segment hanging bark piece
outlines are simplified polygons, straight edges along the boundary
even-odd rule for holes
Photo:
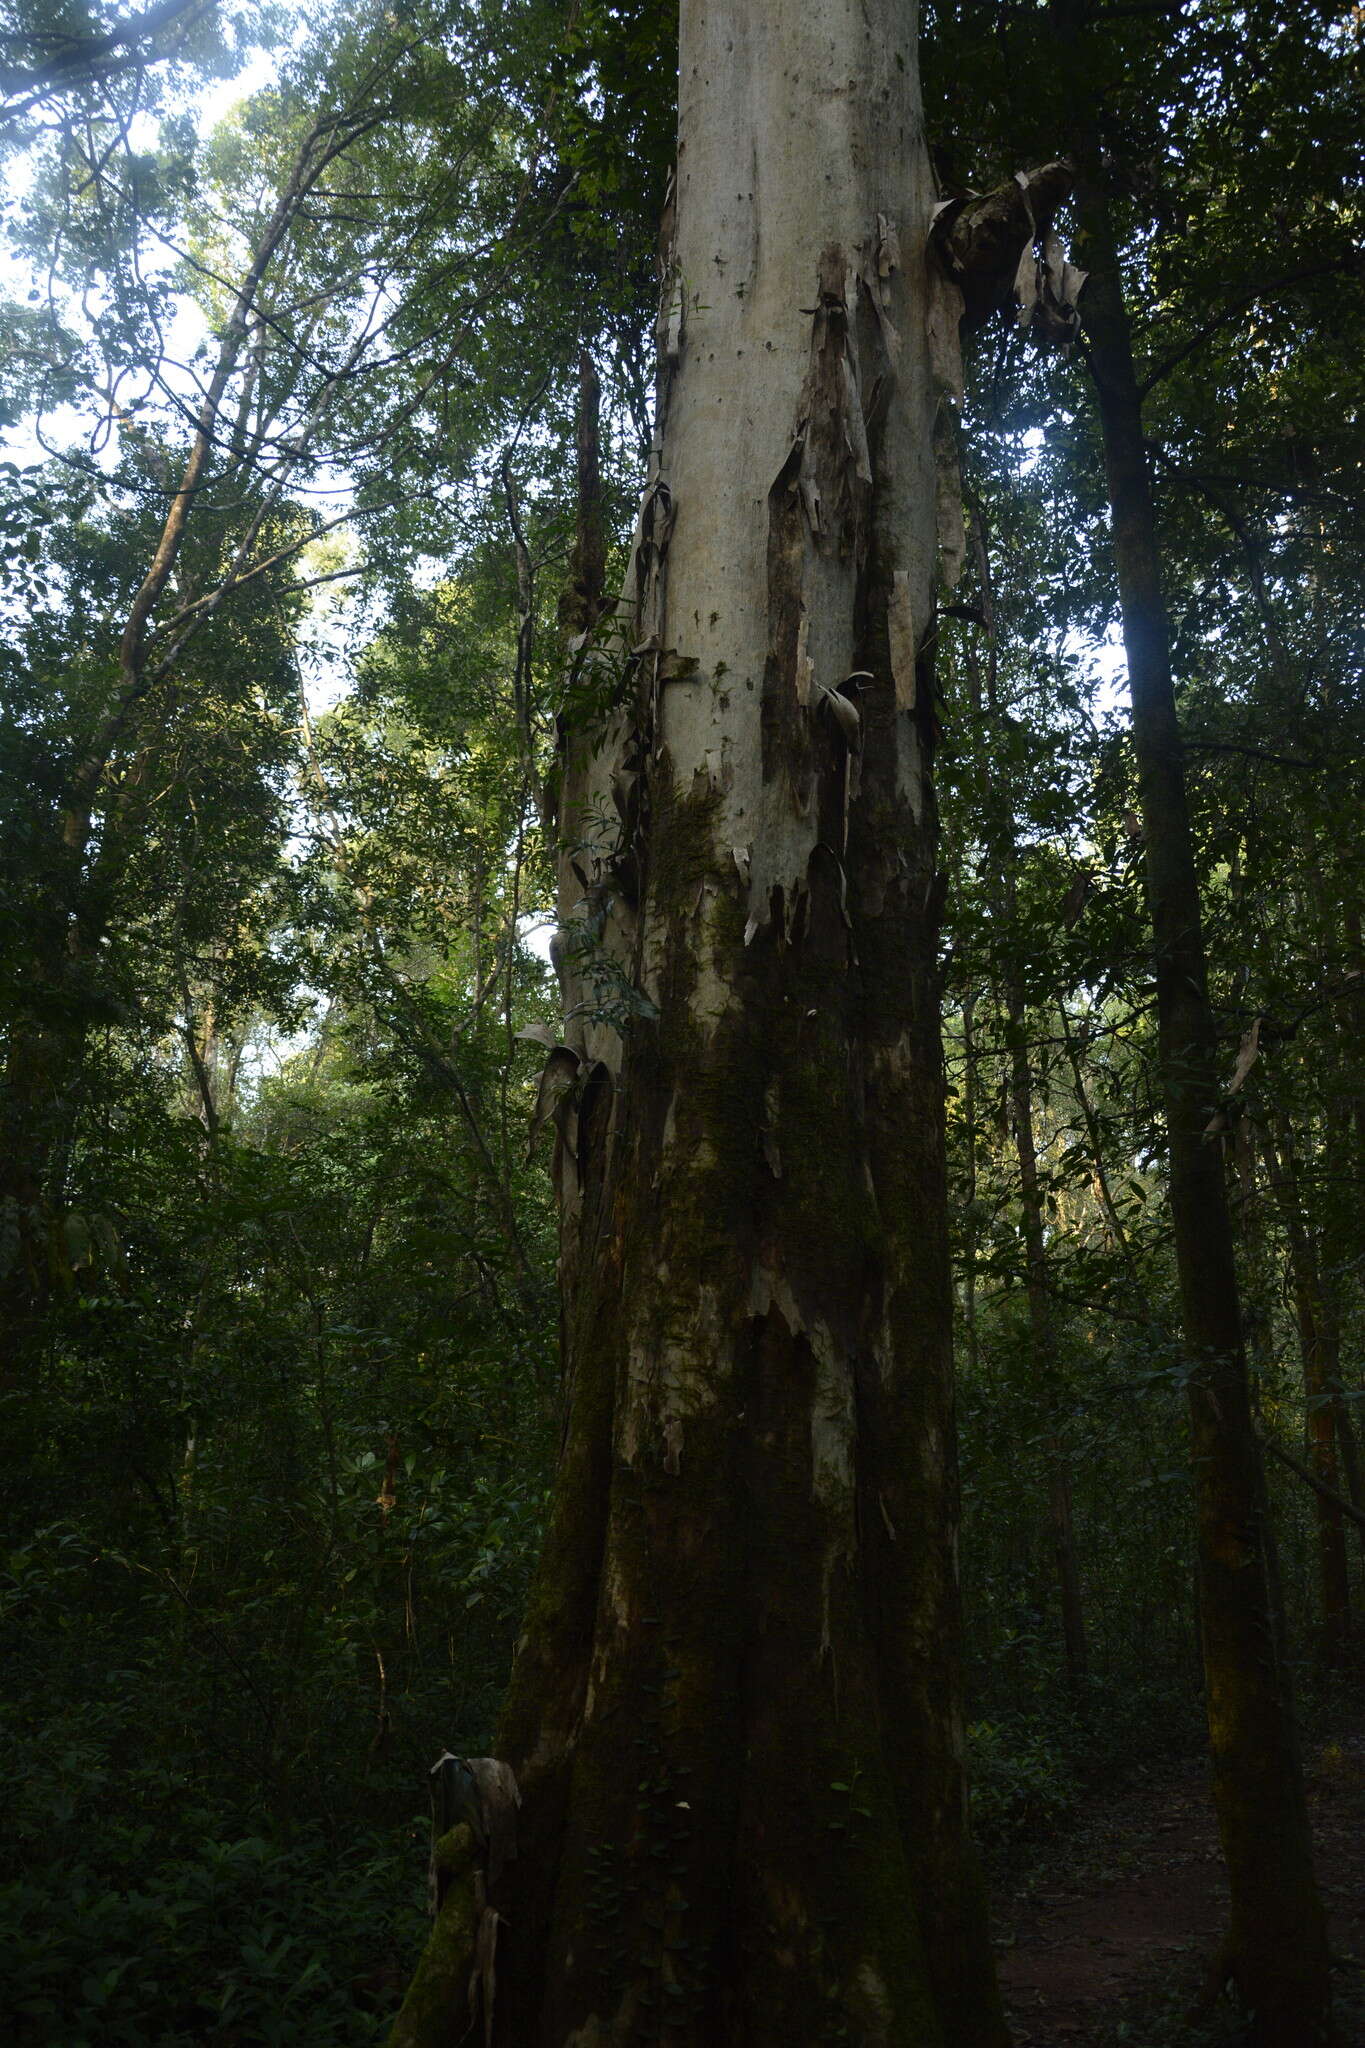
[[[917,699],[917,644],[908,573],[896,570],[893,575],[888,597],[887,614],[890,660],[895,689],[895,699],[898,710],[914,710]]]
[[[471,1975],[469,1997],[469,2013],[471,2029],[482,2010],[484,2048],[493,2048],[496,1987],[496,1952],[500,1917],[495,1909],[485,1905],[481,1911],[475,1943],[474,1969]]]
[[[961,341],[964,301],[962,290],[937,264],[930,264],[930,299],[928,323],[931,368],[936,390],[955,404],[961,404],[964,396],[964,374]]]
[[[858,709],[820,677],[810,651],[810,621],[846,581],[849,561],[857,575],[866,557],[873,469],[849,302],[859,278],[837,243],[823,249],[817,269],[817,302],[813,310],[809,366],[801,394],[796,433],[768,498],[768,647],[762,705],[764,779],[785,779],[791,810],[803,816],[810,807],[815,766],[810,736],[803,720],[789,716],[792,703],[805,712],[827,704],[850,749],[857,743]],[[880,308],[884,287],[900,260],[894,225],[879,215],[870,290]],[[794,915],[801,881],[794,876],[787,886],[787,917]]]
[[[811,366],[802,400],[805,425],[800,476],[803,498],[811,493],[821,508],[820,527],[812,536],[859,561],[863,558],[872,478],[861,404],[848,297],[849,269],[842,249],[831,243],[821,253],[818,269],[818,301],[812,326]]]
[[[1076,924],[1097,886],[1093,875],[1087,870],[1078,870],[1073,878],[1062,901],[1061,913],[1064,924],[1069,928]]]
[[[782,727],[781,702],[788,693],[801,703],[805,663],[802,645],[804,618],[803,590],[805,544],[801,498],[801,475],[805,444],[804,420],[769,493],[767,564],[768,608],[768,644],[763,687],[763,765],[765,781],[779,773],[780,755],[777,740]]]
[[[530,1144],[532,1149],[546,1122],[553,1120],[563,1136],[563,1114],[581,1066],[581,1055],[568,1045],[556,1044],[551,1050],[541,1074],[530,1130]]]
[[[1241,1041],[1233,1074],[1228,1089],[1228,1094],[1233,1095],[1240,1090],[1258,1057],[1260,1033],[1263,1020],[1262,1016],[1258,1015]]]
[[[638,668],[640,678],[635,691],[638,718],[646,722],[651,731],[658,732],[658,692],[663,679],[660,672],[662,654],[661,628],[665,599],[666,556],[675,518],[671,489],[662,474],[655,473],[645,492],[637,519],[633,552],[634,607],[636,639],[627,669]]]
[[[605,597],[598,422],[600,387],[586,360],[580,376],[578,427],[578,523],[571,568],[569,685],[564,712],[557,721],[558,757],[554,806],[546,812],[560,833],[561,854],[551,958],[559,983],[565,1023],[548,1048],[561,1044],[586,1063],[603,1060],[614,1073],[621,1042],[612,1017],[603,1014],[597,988],[607,979],[630,989],[641,873],[641,841],[649,808],[645,772],[657,693],[666,555],[676,510],[654,446],[648,485],[636,521],[631,562],[621,600]],[[576,1098],[571,1090],[560,1099],[552,1172],[561,1197],[566,1234],[561,1269],[572,1270],[578,1180],[571,1148]],[[559,1072],[542,1076],[541,1108],[550,1108],[568,1076],[562,1061]],[[669,372],[662,344],[655,414],[666,403]],[[665,262],[660,332],[677,282]],[[602,828],[613,816],[620,824],[616,834]]]
[[[1023,264],[1036,238],[1049,233],[1054,215],[1070,193],[1075,172],[1068,161],[1056,160],[1016,177],[985,195],[973,194],[938,209],[930,236],[948,275],[960,288],[964,300],[963,331],[969,334],[978,330],[994,314],[1009,306]]]
[[[1050,229],[1040,236],[1036,247],[1025,247],[1015,278],[1015,294],[1018,304],[1017,325],[1052,344],[1068,350],[1079,332],[1078,299],[1089,273],[1069,262],[1055,233]]]
[[[431,1770],[432,1842],[428,1886],[429,1909],[454,1923],[444,1931],[455,1968],[446,1967],[451,1991],[467,1975],[468,2030],[472,2031],[482,2012],[484,2048],[490,2048],[494,2038],[497,1942],[502,1917],[488,1902],[489,1889],[498,1885],[508,1864],[516,1859],[516,1826],[520,1795],[515,1775],[507,1764],[491,1757],[463,1758],[444,1751]],[[405,2022],[417,2038],[424,2038],[423,2015],[414,2009],[415,1984],[395,2029],[395,2041],[406,2039]],[[468,1962],[460,1962],[459,1951],[468,1947]]]
[[[445,1750],[430,1770],[433,1839],[428,1897],[433,1911],[439,1906],[437,1853],[440,1841],[461,1825],[469,1829],[488,1877],[496,1882],[507,1864],[516,1858],[516,1820],[520,1797],[515,1774],[505,1762],[489,1757],[466,1759]]]
[[[465,1759],[465,1768],[474,1782],[476,1814],[475,1835],[484,1853],[489,1882],[496,1885],[506,1864],[516,1858],[517,1812],[520,1805],[520,1795],[514,1772],[505,1762],[491,1757]]]
[[[850,755],[861,745],[861,721],[857,708],[848,697],[837,691],[822,685],[820,699],[821,703],[833,716],[843,736]]]

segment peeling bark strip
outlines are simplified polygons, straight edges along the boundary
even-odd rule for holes
[[[583,643],[564,741],[558,957],[566,1010],[542,1104],[558,1130],[566,1418],[552,1515],[497,1744],[522,1793],[517,1858],[494,1882],[497,2048],[756,2048],[839,2039],[874,2048],[999,2048],[1005,2039],[966,1821],[957,1645],[956,1498],[936,937],[939,896],[925,660],[936,573],[945,308],[954,301],[927,257],[934,196],[922,137],[910,13],[895,0],[682,0],[677,210],[663,265],[658,433],[614,645]],[[444,1920],[394,2036],[396,2048],[437,2048],[464,2026],[476,1936],[466,1883],[447,1890]]]
[[[809,647],[809,615],[831,595],[822,562],[832,556],[834,577],[845,584],[850,567],[856,588],[865,568],[873,478],[859,374],[856,336],[850,319],[849,292],[857,293],[859,281],[838,244],[829,244],[819,258],[809,367],[801,395],[795,437],[770,491],[767,566],[768,646],[763,688],[764,779],[786,773],[788,799],[799,814],[809,808],[813,765],[809,729],[797,713],[838,695],[840,678],[818,677]],[[892,231],[880,215],[874,281],[867,287],[881,304],[881,264],[890,276]]]

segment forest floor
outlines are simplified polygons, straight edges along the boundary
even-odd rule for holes
[[[1235,2014],[1225,2008],[1199,2031],[1182,2020],[1199,1994],[1225,1918],[1226,1889],[1203,1764],[1192,1762],[1149,1771],[1106,1798],[1092,1799],[1083,1814],[1046,1844],[1036,1843],[997,1874],[994,1900],[1001,1981],[1016,2048],[1174,2048],[1178,2045],[1239,2040]],[[1328,1911],[1346,2048],[1365,2048],[1365,1732],[1315,1744],[1308,1754],[1308,1775],[1319,1875]]]

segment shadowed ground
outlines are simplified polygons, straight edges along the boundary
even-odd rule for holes
[[[1238,2040],[1234,2014],[1225,2010],[1203,2034],[1183,2028],[1178,2017],[1197,1996],[1226,1911],[1226,1887],[1202,1765],[1188,1764],[1152,1772],[1108,1801],[1094,1803],[1075,1827],[1034,1848],[1026,1865],[998,1883],[995,1907],[1001,1981],[1016,2048],[1163,2048],[1181,2042]],[[1354,1732],[1313,1747],[1307,1762],[1319,1875],[1328,1912],[1335,1981],[1347,2048],[1365,2048],[1365,1734]]]

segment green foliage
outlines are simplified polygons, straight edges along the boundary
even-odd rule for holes
[[[396,1963],[421,1936],[412,1843],[374,1836],[344,1843],[318,1825],[300,1827],[280,1841],[257,1835],[223,1839],[221,1814],[212,1799],[196,1805],[193,1778],[156,1767],[129,1770],[113,1763],[126,1731],[87,1715],[78,1731],[47,1730],[48,1746],[11,1749],[5,1764],[28,1774],[38,1793],[27,1812],[8,1816],[24,1875],[0,1886],[0,1935],[9,1968],[0,2006],[8,2038],[26,2048],[57,2041],[88,2048],[183,2048],[202,2043],[334,2044],[371,2042],[391,1992]]]
[[[15,459],[0,464],[0,1035],[5,1063],[0,1285],[24,1304],[0,1410],[10,1460],[0,1572],[0,1820],[13,1857],[0,1897],[0,2028],[23,2044],[360,2043],[394,2006],[419,1936],[426,1819],[413,1809],[434,1754],[488,1748],[533,1562],[556,1433],[552,1214],[544,1165],[526,1156],[540,1055],[517,1032],[558,1021],[557,990],[528,936],[553,918],[555,718],[597,710],[621,677],[604,658],[564,675],[556,606],[572,541],[576,357],[587,346],[604,377],[604,510],[618,579],[649,419],[656,229],[672,156],[675,9],[668,0],[416,0],[322,10],[303,32],[265,8],[209,9],[114,72],[30,90],[36,37],[100,26],[103,12],[42,5],[2,10],[12,187],[0,411]],[[1198,1740],[1190,1516],[1136,779],[1122,711],[1106,489],[1086,372],[992,331],[969,359],[963,457],[975,565],[936,628],[949,938],[944,980],[965,1518],[963,1557],[976,1826],[994,1852],[1045,1831],[1134,1759]],[[1223,1103],[1262,1429],[1297,1452],[1307,1417],[1297,1276],[1307,1246],[1334,1351],[1341,1455],[1361,1414],[1361,762],[1360,201],[1349,23],[1254,4],[1070,9],[937,4],[927,12],[927,100],[945,191],[990,184],[1071,144],[1079,108],[1111,176],[1144,369],[1213,985],[1227,1068],[1259,1017],[1258,1057]],[[130,686],[124,641],[216,364],[225,374],[202,482]],[[1295,1657],[1311,1636],[1318,1534],[1309,1493],[1279,1465],[1271,1480]],[[1067,1682],[1051,1515],[1059,1470],[1067,1480],[1091,1669]],[[271,252],[237,335],[232,308],[283,190],[327,121],[344,143]],[[587,960],[595,1017],[625,1023],[643,1001],[602,947],[589,905],[560,938]],[[250,47],[274,51],[273,81],[203,134],[194,97]],[[608,1939],[623,1852],[597,1852],[594,1932]],[[1295,1169],[1271,1186],[1266,1135]]]
[[[968,1722],[966,1734],[974,1832],[993,1856],[1004,1858],[1021,1846],[1045,1841],[1079,1813],[1091,1795],[1107,1792],[1130,1776],[1136,1766],[1143,1769],[1197,1752],[1202,1734],[1199,1700],[1183,1675],[1150,1674],[1116,1686],[1110,1679],[1093,1680],[1079,1691],[1056,1685],[1053,1655],[1043,1637],[1023,1635],[1003,1646],[1014,1666],[1009,1684],[998,1689],[1001,1706],[996,1717]]]
[[[1060,1822],[1073,1807],[1081,1791],[1072,1760],[1040,1727],[1017,1717],[1004,1725],[982,1720],[967,1725],[968,1756],[972,1787],[973,1830],[983,1844],[996,1846],[1020,1836],[1037,1835]]]

